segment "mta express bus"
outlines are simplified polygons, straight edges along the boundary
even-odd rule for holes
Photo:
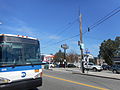
[[[42,85],[42,72],[40,56],[40,47],[38,39],[30,37],[17,35],[4,34],[0,34],[0,90],[27,90],[35,88]]]

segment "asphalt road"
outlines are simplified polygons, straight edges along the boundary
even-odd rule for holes
[[[87,76],[78,74],[73,74],[69,72],[65,73],[66,72],[61,72],[46,70],[44,70],[43,73],[44,73],[43,78],[43,85],[42,87],[38,87],[38,90],[120,90],[120,82],[119,80],[115,80],[104,78],[95,77],[91,76]]]

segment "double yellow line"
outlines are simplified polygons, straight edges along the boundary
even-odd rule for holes
[[[47,77],[56,79],[61,80],[63,81],[72,83],[80,85],[89,87],[94,88],[100,90],[108,90],[110,89],[103,88],[96,86],[94,86],[86,84],[73,81],[64,79],[62,78],[52,76],[44,74],[42,75]]]

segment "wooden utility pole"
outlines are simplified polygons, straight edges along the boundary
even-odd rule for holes
[[[84,72],[84,67],[83,56],[84,58],[83,53],[83,46],[82,33],[82,16],[81,13],[79,17],[80,21],[80,44],[81,56],[81,68],[83,74]]]

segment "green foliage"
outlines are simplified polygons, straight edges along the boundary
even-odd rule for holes
[[[115,58],[116,57],[120,57],[120,37],[116,37],[115,41],[118,48],[117,49],[114,53]]]
[[[110,65],[114,64],[113,63],[112,58],[114,57],[114,53],[117,49],[118,48],[118,44],[114,41],[110,39],[106,40],[108,41],[103,41],[101,44],[99,53],[98,57],[101,58],[105,59],[105,62],[109,64]]]
[[[55,54],[54,58],[55,62],[62,62],[60,61],[64,60],[64,53],[60,50]]]

